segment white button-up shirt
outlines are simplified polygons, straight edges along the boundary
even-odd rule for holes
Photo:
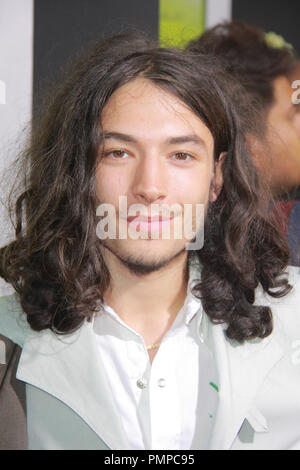
[[[123,322],[115,311],[104,302],[94,321],[94,328],[113,397],[120,413],[121,419],[131,447],[135,450],[148,449],[163,450],[168,449],[172,450],[203,449],[207,448],[217,406],[217,382],[215,366],[212,354],[206,345],[201,334],[202,303],[191,294],[190,289],[194,280],[200,277],[199,265],[191,265],[189,273],[188,293],[183,306],[178,313],[171,327],[165,335],[151,365],[143,337]]]

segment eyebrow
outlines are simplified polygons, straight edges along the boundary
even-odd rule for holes
[[[200,145],[206,147],[204,140],[199,136],[195,134],[190,134],[188,135],[176,136],[167,138],[165,143],[170,145],[175,144],[181,144],[188,143]],[[129,143],[139,143],[134,137],[130,135],[117,132],[104,132],[104,140],[114,139]]]
[[[105,140],[112,139],[120,140],[126,142],[133,143],[137,143],[136,139],[133,137],[129,135],[117,132],[104,132],[104,138]]]

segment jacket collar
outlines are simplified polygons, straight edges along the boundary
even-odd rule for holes
[[[210,321],[201,304],[200,314],[198,320],[198,333],[201,341],[204,341],[214,358],[216,364],[219,381],[218,386],[219,401],[217,413],[210,441],[210,449],[229,449],[237,436],[245,418],[256,432],[268,432],[268,424],[266,419],[260,411],[255,407],[255,399],[259,389],[269,372],[283,356],[280,337],[278,329],[274,327],[272,334],[265,338],[246,341],[242,344],[227,338],[225,331],[228,326],[223,324],[214,324]],[[271,308],[275,300],[270,301],[270,297],[264,292],[260,285],[255,291],[255,305],[267,306]],[[201,267],[197,260],[191,266],[191,273],[192,281],[201,279]],[[277,320],[273,311],[274,324]]]
[[[260,387],[269,372],[283,356],[283,351],[275,331],[265,339],[253,340],[240,344],[226,338],[224,325],[212,325],[205,315],[203,320],[210,323],[206,327],[207,340],[213,352],[217,366],[219,381],[219,404],[210,444],[210,450],[229,450],[246,418],[255,432],[268,432],[268,424],[266,419],[255,406],[255,399]]]
[[[67,405],[76,413],[93,429],[109,448],[122,450],[130,449],[120,418],[109,387],[91,323],[85,322],[81,328],[75,333],[58,337],[48,329],[39,333],[33,332],[29,333],[24,344],[17,372],[17,378],[38,388],[52,395]]]

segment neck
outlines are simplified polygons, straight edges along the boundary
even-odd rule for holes
[[[131,272],[115,255],[105,250],[104,256],[105,262],[109,270],[111,277],[111,283],[109,288],[103,296],[107,304],[114,309],[121,319],[144,337],[146,344],[150,344],[159,341],[172,324],[178,312],[183,305],[186,297],[188,280],[187,269],[187,252],[183,252],[172,260],[165,266],[159,270],[142,276],[138,276]]]

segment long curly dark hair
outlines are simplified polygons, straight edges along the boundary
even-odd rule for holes
[[[217,161],[222,151],[228,153],[223,166],[224,185],[216,202],[209,207],[205,225],[205,243],[202,249],[193,253],[202,264],[201,279],[193,291],[202,301],[205,311],[213,322],[227,324],[227,336],[239,341],[268,335],[272,330],[272,314],[269,307],[254,305],[256,287],[260,284],[272,296],[284,296],[291,288],[283,276],[289,257],[287,244],[275,221],[271,219],[269,207],[269,191],[261,185],[248,148],[246,136],[255,120],[245,102],[239,85],[230,78],[215,59],[190,52],[158,47],[143,39],[119,35],[97,44],[89,54],[79,60],[49,92],[41,111],[34,119],[30,144],[23,154],[24,177],[18,197],[10,200],[10,216],[15,229],[15,239],[0,250],[0,274],[16,290],[31,328],[38,331],[49,328],[59,335],[75,331],[85,319],[90,320],[97,310],[110,281],[110,275],[101,255],[101,241],[96,235],[96,209],[98,205],[95,176],[101,153],[103,138],[101,127],[101,113],[110,96],[122,85],[141,76],[176,96],[190,108],[208,127],[214,138],[214,156]]]

